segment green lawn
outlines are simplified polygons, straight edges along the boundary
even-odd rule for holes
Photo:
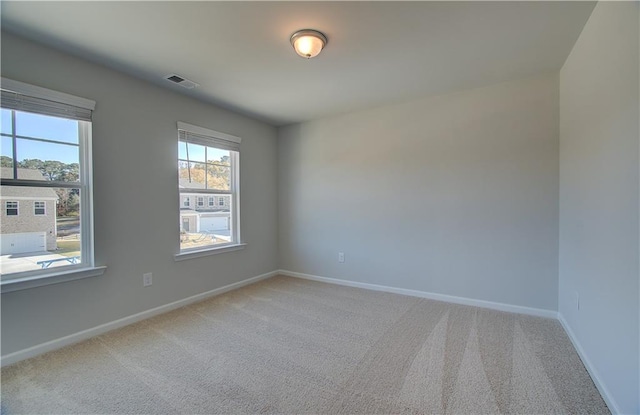
[[[54,252],[67,257],[80,256],[80,240],[63,240],[57,239],[57,245],[58,249]]]

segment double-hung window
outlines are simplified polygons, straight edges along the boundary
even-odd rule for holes
[[[18,202],[16,201],[6,201],[5,203],[6,211],[6,215],[9,216],[17,216],[18,214]]]
[[[203,207],[206,196],[209,207],[213,207],[215,198],[221,197],[228,198],[231,202],[222,207],[217,205],[214,209],[189,210],[180,208],[180,254],[185,254],[219,248],[240,246],[239,199],[239,164],[240,138],[189,124],[179,122],[178,159],[179,191],[182,201],[187,197],[193,197],[199,207]]]
[[[35,201],[34,204],[34,215],[46,215],[46,202],[42,201]]]
[[[1,88],[1,135],[0,159],[1,182],[0,197],[5,204],[1,225],[1,241],[0,278],[3,292],[95,275],[105,271],[94,267],[93,248],[91,158],[91,120],[95,102],[90,100],[3,78]],[[24,207],[18,216],[18,206]]]

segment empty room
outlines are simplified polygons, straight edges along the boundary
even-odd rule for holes
[[[1,1],[0,162],[1,414],[225,414],[229,413],[318,414],[640,414],[640,3],[633,1],[267,2],[216,1],[35,2]]]

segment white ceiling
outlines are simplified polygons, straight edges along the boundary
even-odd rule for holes
[[[153,2],[12,2],[2,1],[1,22],[3,29],[52,46],[203,100],[241,112],[276,125],[281,125],[453,91],[471,88],[558,70],[564,62],[596,3],[590,2],[210,2]],[[292,33],[305,27],[323,31],[329,39],[327,47],[316,59],[305,60],[296,55],[288,40]],[[165,81],[162,77],[174,72],[199,84],[198,88],[190,91]]]

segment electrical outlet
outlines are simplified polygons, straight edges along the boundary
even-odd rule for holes
[[[343,252],[339,252],[338,255],[338,262],[340,263],[344,263],[345,261],[345,256]]]
[[[143,274],[143,286],[148,286],[152,285],[152,273],[147,273]]]
[[[578,292],[574,293],[576,294],[576,306],[577,310],[580,310],[580,299],[579,294]]]

